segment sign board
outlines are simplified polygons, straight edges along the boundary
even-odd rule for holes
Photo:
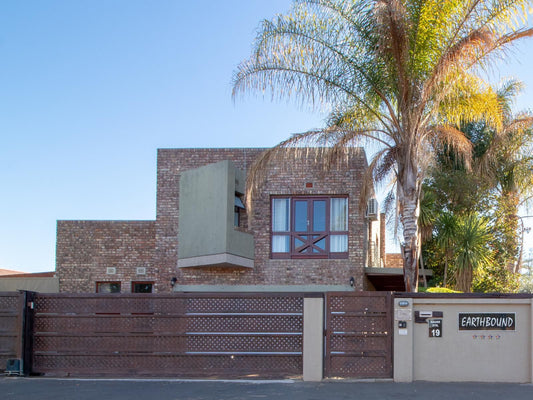
[[[429,318],[442,318],[443,316],[443,312],[441,311],[415,311],[415,323],[426,323]]]
[[[458,322],[459,330],[515,330],[516,322],[516,313],[459,313],[458,318]]]
[[[429,333],[429,337],[442,337],[442,319],[435,319],[431,320],[428,320]]]
[[[412,309],[396,309],[395,312],[395,320],[411,321],[412,319]]]

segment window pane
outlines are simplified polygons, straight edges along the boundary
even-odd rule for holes
[[[290,236],[286,235],[273,235],[272,238],[272,252],[277,253],[287,253],[289,252]]]
[[[99,282],[101,283],[97,283],[97,293],[120,293],[121,286],[119,282]]]
[[[313,202],[313,231],[318,232],[322,232],[326,230],[326,200],[317,200]]]
[[[240,223],[240,220],[239,211],[237,207],[235,207],[234,216],[234,225],[235,227],[239,227]]]
[[[347,202],[347,198],[331,198],[330,213],[331,218],[330,223],[330,231],[348,231],[348,217]]]
[[[150,283],[133,283],[133,292],[136,293],[152,293],[152,284]]]
[[[302,246],[306,244],[305,240],[307,240],[307,236],[299,236],[303,239],[297,238],[295,238],[295,249],[297,249]]]
[[[330,235],[330,252],[347,252],[348,250],[348,235]]]
[[[324,238],[315,243],[314,244],[322,250],[325,250],[326,244],[326,238]]]
[[[288,232],[289,230],[290,213],[289,212],[289,199],[273,199],[272,204],[272,232]]]
[[[294,223],[295,227],[295,231],[300,232],[304,232],[308,230],[307,225],[307,200],[302,201],[294,201],[294,216],[295,220]]]

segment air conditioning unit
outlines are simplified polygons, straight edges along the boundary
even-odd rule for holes
[[[137,267],[136,270],[136,274],[139,275],[146,275],[146,268],[144,267]]]
[[[379,211],[378,208],[378,203],[376,198],[372,198],[368,200],[367,205],[366,213],[366,217],[371,220],[377,220]]]
[[[109,275],[116,274],[116,267],[107,267],[106,271],[106,275],[107,274]]]
[[[6,374],[9,375],[17,375],[22,376],[24,375],[23,368],[23,361],[20,359],[7,359],[6,368]]]

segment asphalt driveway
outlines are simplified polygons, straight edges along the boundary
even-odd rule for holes
[[[25,400],[29,399],[50,400],[72,399],[79,400],[142,400],[227,400],[256,399],[291,400],[341,400],[346,399],[355,400],[410,399],[439,400],[450,399],[457,400],[466,399],[470,400],[533,399],[533,385],[527,384],[440,383],[419,382],[408,384],[401,384],[389,382],[331,382],[313,383],[297,381],[196,381],[170,380],[90,380],[39,378],[24,378],[2,377],[0,381],[0,400]]]

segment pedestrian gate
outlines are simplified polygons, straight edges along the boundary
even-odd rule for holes
[[[325,378],[392,378],[392,305],[391,294],[387,292],[338,292],[326,294],[326,340],[325,363]]]

